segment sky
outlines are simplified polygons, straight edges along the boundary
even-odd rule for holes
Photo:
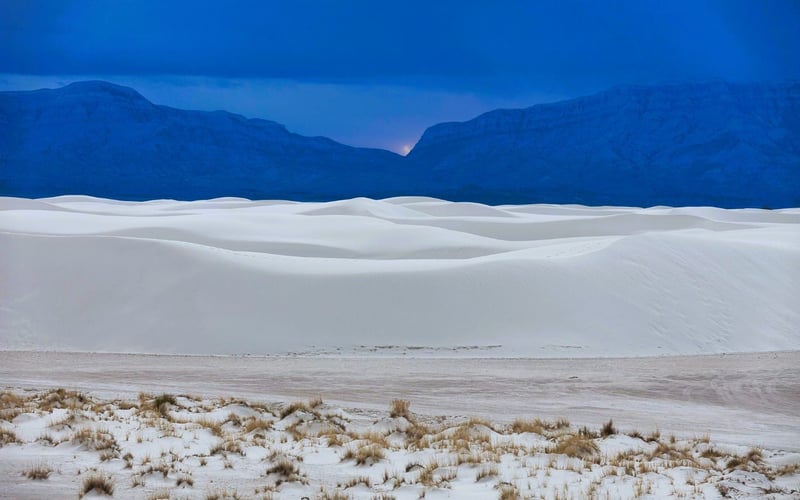
[[[1,0],[0,5],[0,90],[54,88],[77,80],[100,79],[134,87],[153,102],[188,109],[223,109],[248,116],[274,120],[303,135],[324,135],[350,145],[391,149],[400,153],[414,145],[426,127],[439,122],[465,120],[492,109],[529,106],[597,92],[613,86],[711,80],[756,81],[800,79],[800,0],[540,1],[396,1],[299,1]]]

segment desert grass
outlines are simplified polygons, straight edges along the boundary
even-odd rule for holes
[[[91,472],[83,481],[79,493],[80,498],[91,492],[102,495],[113,496],[114,490],[114,483],[112,478],[104,473],[96,472]]]
[[[342,456],[342,461],[353,460],[355,461],[356,465],[371,465],[385,459],[385,452],[383,447],[373,444],[368,444],[370,445],[361,446],[357,448],[348,448]]]
[[[22,474],[29,479],[34,480],[44,480],[48,479],[50,475],[53,471],[52,467],[46,462],[40,460],[33,464],[29,466],[24,470]]]
[[[600,433],[601,437],[608,437],[617,434],[617,430],[614,425],[612,419],[608,420],[602,427]]]
[[[393,399],[390,404],[390,418],[397,418],[402,417],[408,420],[412,420],[410,410],[410,403],[408,400],[398,399]]]
[[[504,484],[499,487],[499,493],[498,500],[517,500],[521,498],[519,491],[514,485]]]
[[[147,480],[162,488],[165,480],[186,493],[216,498],[252,498],[229,490],[208,490],[208,479],[221,473],[244,474],[253,458],[265,461],[254,498],[283,497],[282,487],[304,488],[309,499],[348,493],[324,489],[335,483],[343,490],[356,487],[359,497],[390,498],[397,488],[416,487],[415,494],[432,496],[437,489],[458,489],[466,476],[494,489],[496,498],[613,498],[617,496],[651,497],[669,492],[672,497],[703,497],[713,488],[724,488],[732,497],[743,494],[734,478],[743,473],[761,474],[760,494],[792,495],[786,487],[800,472],[800,461],[794,455],[755,447],[747,449],[716,444],[707,434],[688,440],[662,436],[658,430],[644,434],[634,430],[627,433],[640,443],[632,446],[628,437],[620,437],[612,419],[594,427],[574,427],[566,420],[518,419],[504,426],[483,418],[436,418],[410,413],[410,402],[394,399],[384,411],[361,416],[324,405],[320,399],[284,404],[249,403],[229,398],[189,402],[181,396],[141,394],[135,405],[121,411],[117,400],[103,401],[75,391],[59,389],[21,394],[10,391],[0,393],[1,409],[39,421],[44,431],[38,438],[19,432],[17,420],[0,420],[0,446],[53,446],[61,441],[81,445],[76,454],[92,453],[89,464],[108,461],[144,499],[147,494]],[[341,462],[325,466],[325,475],[334,473],[335,482],[321,481],[317,466],[303,466],[304,457],[322,448],[333,447]],[[112,477],[95,470],[82,478],[80,493],[113,494]],[[32,464],[20,472],[30,479],[54,481],[50,464]],[[157,443],[166,436],[171,445],[149,455],[136,454],[136,445],[146,441]],[[250,407],[247,413],[229,411],[232,404]],[[408,419],[386,428],[386,417]],[[61,465],[56,463],[57,480],[62,480]],[[609,447],[621,452],[600,453]]]
[[[117,441],[111,433],[104,427],[95,428],[87,427],[82,427],[72,434],[71,442],[82,445],[92,451],[98,451],[117,452],[119,448]]]
[[[599,448],[597,444],[593,439],[577,434],[573,434],[564,436],[556,441],[557,442],[548,448],[546,452],[554,454],[561,454],[571,457],[584,459],[591,458],[599,453]]]
[[[298,401],[291,403],[280,411],[279,415],[279,419],[283,420],[287,417],[299,411],[309,412],[310,413],[323,404],[322,398],[318,396],[307,401]]]
[[[272,421],[260,418],[254,417],[245,421],[242,427],[243,432],[248,434],[253,432],[262,431],[268,431],[272,429]]]
[[[0,448],[6,445],[20,442],[15,432],[6,428],[0,427]]]

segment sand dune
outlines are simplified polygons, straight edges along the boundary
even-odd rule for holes
[[[654,207],[650,209],[543,205],[493,207],[416,197],[382,200],[356,199],[327,203],[302,203],[231,198],[191,202],[163,200],[136,203],[74,196],[35,200],[0,197],[0,347],[203,353],[357,352],[360,346],[395,346],[403,352],[443,354],[462,346],[487,347],[466,353],[505,356],[626,356],[784,350],[800,349],[800,212],[794,209],[773,211]]]

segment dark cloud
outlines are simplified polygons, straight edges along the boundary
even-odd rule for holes
[[[590,86],[632,82],[708,78],[749,79],[779,79],[800,77],[800,67],[794,59],[800,48],[800,3],[793,1],[707,1],[633,2],[561,1],[557,2],[413,1],[391,2],[359,1],[223,2],[198,1],[59,1],[5,0],[0,7],[3,34],[0,72],[35,74],[181,74],[226,77],[288,78],[325,81],[377,81],[416,85],[461,86],[501,90],[522,86]]]

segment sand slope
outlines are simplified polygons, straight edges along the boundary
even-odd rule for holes
[[[204,353],[228,353],[347,352],[369,346],[421,346],[439,355],[456,346],[502,346],[478,350],[481,354],[523,356],[585,356],[681,354],[800,349],[800,210],[724,210],[712,208],[636,208],[541,205],[493,207],[416,197],[382,200],[356,199],[327,203],[304,203],[223,199],[195,202],[158,201],[135,203],[74,196],[35,200],[0,197],[0,347]]]

